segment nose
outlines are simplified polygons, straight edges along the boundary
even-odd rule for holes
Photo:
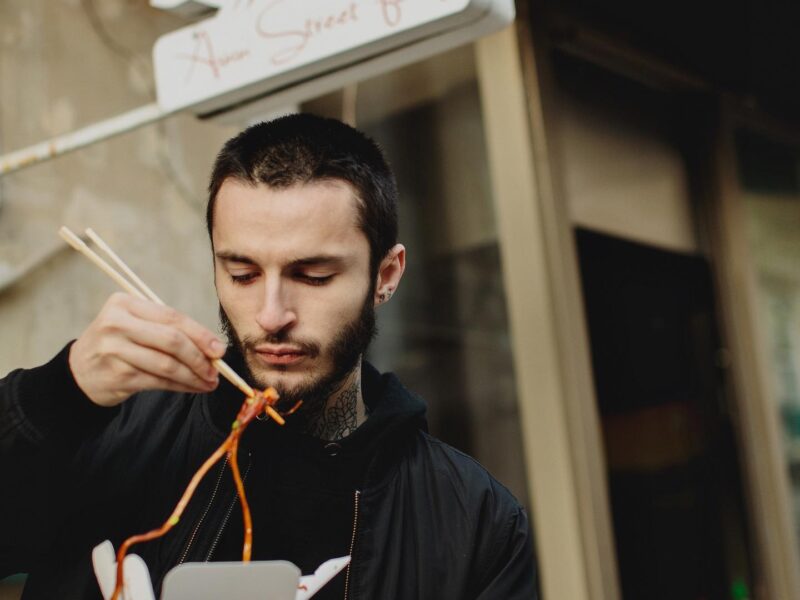
[[[276,334],[292,326],[296,321],[297,317],[286,297],[286,290],[281,286],[279,278],[265,278],[263,299],[262,304],[256,316],[256,323],[268,334]]]

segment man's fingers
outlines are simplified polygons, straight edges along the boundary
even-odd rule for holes
[[[180,328],[132,317],[127,317],[134,321],[127,330],[127,337],[138,346],[143,346],[156,351],[163,356],[163,369],[156,371],[145,369],[153,374],[161,376],[169,375],[168,369],[174,370],[174,363],[181,364],[194,373],[198,377],[207,381],[216,381],[217,374],[209,359],[186,333]],[[172,359],[169,363],[166,359]]]
[[[166,390],[189,393],[197,393],[208,390],[199,389],[145,373],[140,373],[137,377],[135,383],[135,388],[137,391],[142,390]]]
[[[128,345],[119,353],[118,358],[125,363],[128,371],[127,384],[131,389],[166,389],[193,392],[210,391],[216,387],[216,382],[201,378],[192,370],[173,356],[154,349],[135,345]],[[154,380],[158,380],[158,385],[153,386]]]
[[[69,366],[77,384],[95,404],[111,407],[122,402],[134,392],[153,387],[188,392],[209,391],[217,386],[218,378],[211,359],[222,356],[224,349],[215,335],[194,321],[172,309],[117,292],[110,297],[97,317],[70,348]]]
[[[225,351],[225,345],[219,340],[215,334],[189,317],[172,308],[160,305],[129,296],[127,307],[130,313],[141,319],[177,328],[184,332],[193,343],[209,358],[221,358]]]

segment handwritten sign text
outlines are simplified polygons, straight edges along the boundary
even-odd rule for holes
[[[153,51],[159,103],[164,109],[171,110],[200,106],[209,109],[222,102],[262,93],[272,85],[286,85],[293,77],[304,78],[362,60],[374,54],[406,46],[450,29],[486,19],[494,4],[503,4],[506,17],[513,12],[513,0],[237,0],[224,6],[215,17],[167,34],[159,39]]]

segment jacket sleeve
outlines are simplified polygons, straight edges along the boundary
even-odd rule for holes
[[[522,506],[516,505],[510,516],[505,519],[505,526],[496,528],[498,535],[486,559],[486,564],[491,565],[485,572],[477,600],[534,600],[539,598],[537,565],[533,545],[533,537],[527,516]]]
[[[108,423],[118,411],[97,406],[80,390],[71,373],[68,362],[69,344],[48,363],[37,368],[13,371],[0,381],[0,510],[0,577],[17,572],[27,572],[40,557],[47,553],[57,530],[57,523],[65,516],[60,512],[65,494],[76,494],[81,490],[71,489],[65,480],[66,467],[74,456],[82,440]]]

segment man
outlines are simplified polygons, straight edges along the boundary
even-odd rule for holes
[[[239,461],[254,518],[254,560],[290,559],[307,574],[328,558],[351,554],[351,566],[318,594],[319,598],[391,599],[396,598],[535,598],[536,588],[532,541],[526,515],[514,498],[471,459],[425,433],[424,404],[390,375],[382,375],[361,359],[375,331],[373,308],[391,299],[405,268],[405,248],[397,243],[396,184],[375,142],[338,121],[296,114],[252,127],[227,143],[218,157],[211,177],[207,215],[222,322],[229,344],[225,359],[259,388],[274,386],[281,395],[280,409],[304,402],[283,428],[270,421],[254,422],[243,435]],[[42,368],[12,372],[0,385],[0,464],[4,485],[0,507],[0,574],[30,572],[24,598],[94,598],[100,596],[89,565],[91,548],[108,537],[117,546],[128,536],[151,529],[165,521],[192,474],[226,436],[243,397],[225,381],[220,383],[210,360],[225,354],[225,346],[207,329],[173,310],[117,293],[78,339]],[[227,464],[221,465],[202,483],[177,526],[165,538],[133,548],[146,560],[157,589],[168,570],[185,561],[234,560],[241,556],[242,518]]]

